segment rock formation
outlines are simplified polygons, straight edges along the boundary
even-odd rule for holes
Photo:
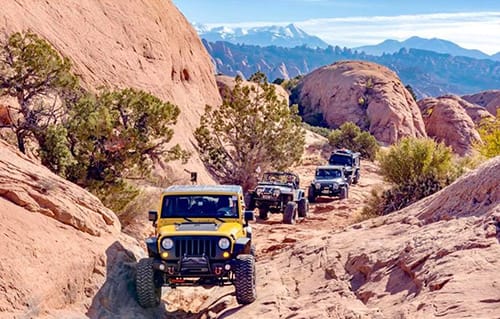
[[[181,109],[173,140],[192,152],[192,135],[206,104],[215,105],[221,103],[214,77],[214,71],[209,57],[195,31],[170,0],[130,1],[86,1],[70,0],[62,2],[58,1],[21,1],[4,1],[0,13],[0,34],[7,35],[16,31],[31,30],[48,40],[59,52],[72,60],[75,72],[80,75],[87,87],[93,89],[103,85],[114,87],[134,87],[150,92],[163,99],[178,105]],[[198,171],[200,180],[212,181],[195,154],[186,168]]]
[[[467,101],[481,106],[485,108],[489,112],[493,115],[496,116],[497,111],[500,107],[500,90],[490,90],[474,94],[462,96],[463,99]]]
[[[418,105],[421,110],[428,135],[452,147],[455,152],[461,155],[470,154],[473,150],[473,144],[482,141],[476,129],[476,124],[479,124],[483,119],[493,117],[481,107],[470,103],[457,96],[448,95],[436,98],[427,98],[419,101]]]
[[[380,142],[391,144],[406,136],[422,137],[426,135],[424,124],[416,103],[398,78],[395,73],[384,67],[370,62],[344,61],[317,69],[306,76],[299,83],[297,101],[306,118],[314,119],[321,118],[330,128],[337,128],[346,121],[354,122],[364,130],[369,130]]]
[[[98,199],[79,187],[53,174],[48,170],[24,156],[3,141],[0,142],[0,237],[2,244],[0,248],[0,313],[12,314],[21,313],[31,313],[36,316],[50,310],[72,307],[80,308],[83,312],[99,288],[105,273],[106,260],[103,254],[106,248],[114,242],[120,233],[120,224],[115,214],[103,206]]]
[[[216,78],[217,85],[218,85],[221,96],[224,96],[226,90],[230,90],[234,88],[235,84],[235,78],[233,77],[222,75],[217,75]],[[276,95],[287,102],[287,105],[289,102],[289,96],[287,92],[282,86],[278,85],[274,85],[275,89]],[[244,80],[243,85],[247,86],[250,85],[250,86],[255,85],[253,82],[245,81]]]

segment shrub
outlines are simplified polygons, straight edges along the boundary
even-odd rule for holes
[[[403,208],[419,200],[436,192],[451,183],[461,172],[453,162],[452,153],[450,148],[441,143],[437,143],[431,139],[404,138],[396,144],[384,151],[380,151],[377,157],[380,163],[380,170],[385,179],[393,184],[392,188],[377,194],[373,194],[371,199],[365,209],[366,214],[384,215]]]
[[[331,132],[331,129],[324,127],[318,126],[314,126],[304,122],[303,125],[304,128],[308,130],[324,137],[328,138]]]
[[[487,119],[482,121],[479,127],[478,131],[482,139],[483,143],[475,145],[476,147],[481,154],[487,158],[491,158],[500,155],[500,109],[497,109],[496,119]]]
[[[376,140],[369,132],[364,132],[355,124],[351,122],[346,122],[340,126],[340,128],[332,131],[328,137],[330,145],[335,148],[346,148],[358,152],[360,152],[362,157],[372,160],[374,159],[379,148],[378,142]]]

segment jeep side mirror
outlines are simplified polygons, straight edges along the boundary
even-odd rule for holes
[[[244,218],[245,222],[252,221],[254,220],[254,211],[250,210],[246,210],[244,213]]]
[[[156,221],[158,216],[158,212],[156,211],[149,211],[148,216],[148,220],[154,222]]]

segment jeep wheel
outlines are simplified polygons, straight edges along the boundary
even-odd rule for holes
[[[256,282],[255,261],[254,256],[245,254],[236,257],[235,276],[234,282],[237,302],[240,304],[250,304],[256,300]]]
[[[288,202],[285,208],[283,216],[283,222],[286,224],[294,224],[297,217],[297,204],[294,202]]]
[[[136,286],[138,301],[141,307],[146,308],[151,308],[156,307],[160,304],[161,298],[161,286],[155,280],[155,272],[152,265],[153,263],[153,258],[144,258],[139,261],[137,265],[136,282]]]
[[[306,198],[302,198],[298,203],[298,216],[306,219],[309,208],[309,203],[307,199]]]
[[[269,209],[268,207],[260,207],[259,210],[259,218],[263,220],[267,220],[268,219],[268,215]]]
[[[345,186],[341,188],[340,195],[340,199],[347,199],[348,197],[348,188],[349,187]]]
[[[357,171],[353,180],[353,184],[357,184],[359,181],[360,177],[359,170],[358,173]]]
[[[309,202],[313,203],[314,202],[315,202],[316,195],[315,195],[314,190],[311,185],[308,189],[308,198]]]

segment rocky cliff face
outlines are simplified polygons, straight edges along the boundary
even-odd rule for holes
[[[11,319],[16,313],[36,316],[50,310],[74,307],[83,312],[104,280],[106,261],[104,251],[118,238],[120,231],[120,224],[115,215],[101,204],[99,200],[81,188],[54,175],[47,169],[32,161],[0,140],[0,239],[2,243],[0,247],[0,318],[4,314]]]
[[[473,152],[473,144],[481,141],[480,136],[475,127],[484,119],[493,117],[493,116],[480,106],[468,102],[457,96],[449,96],[434,98],[427,98],[419,101],[418,105],[422,113],[427,133],[431,137],[443,142],[447,145],[452,147],[455,152],[461,155],[465,155]]]
[[[391,144],[406,136],[421,137],[426,135],[424,124],[416,103],[394,72],[380,65],[368,62],[348,61],[337,63],[317,69],[303,78],[297,86],[298,96],[297,101],[306,118],[322,118],[330,128],[336,128],[346,121],[354,122],[363,129],[368,130],[381,142]]]
[[[463,99],[471,103],[479,105],[483,107],[493,115],[496,116],[497,111],[500,107],[500,90],[490,90],[474,94],[462,96]]]
[[[70,0],[62,2],[58,1],[21,1],[4,1],[0,13],[0,30],[3,35],[16,31],[31,30],[45,38],[60,52],[73,61],[75,70],[82,78],[88,88],[96,88],[103,85],[113,87],[132,87],[145,90],[179,106],[181,111],[173,141],[192,151],[192,132],[199,123],[199,118],[206,104],[215,105],[221,103],[214,77],[214,71],[209,57],[195,31],[170,0],[128,1],[108,1],[104,0],[86,1]],[[194,156],[187,167],[199,171],[201,179],[207,181],[212,180],[205,173],[199,160]]]

